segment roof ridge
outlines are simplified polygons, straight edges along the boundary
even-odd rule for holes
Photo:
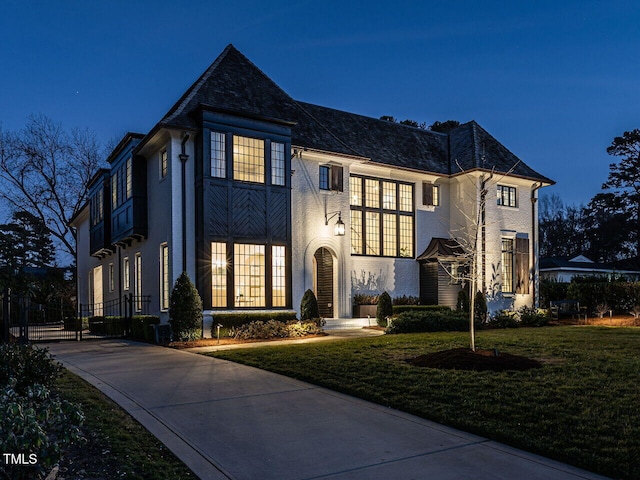
[[[161,119],[159,123],[170,123],[170,120],[180,115],[189,103],[192,98],[193,98],[222,61],[226,57],[230,51],[234,50],[239,52],[230,42],[216,59],[185,92],[180,98]]]

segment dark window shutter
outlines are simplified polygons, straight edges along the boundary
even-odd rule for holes
[[[331,190],[336,191],[343,192],[343,167],[341,166],[331,165]]]
[[[516,238],[516,293],[521,294],[529,294],[529,239],[525,238]]]
[[[434,191],[433,184],[430,182],[423,182],[423,205],[431,206],[435,203],[433,203],[434,195]]]

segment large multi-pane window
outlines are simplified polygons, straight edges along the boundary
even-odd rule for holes
[[[414,184],[352,175],[350,179],[351,229],[351,253],[355,255],[389,256],[396,257],[414,257]]]
[[[268,307],[287,307],[287,270],[286,247],[281,245],[247,244],[234,244],[231,255],[227,251],[227,244],[223,242],[211,242],[211,278],[212,296],[211,307],[216,308],[222,308],[231,305],[237,308]]]
[[[265,183],[265,171],[264,140],[234,135],[233,138],[233,176],[234,180],[244,181],[256,183]]]
[[[285,186],[285,144],[277,142],[271,142],[271,181],[273,185]]]
[[[265,307],[266,279],[265,278],[265,245],[245,244],[234,244],[234,269],[235,307]]]
[[[516,193],[516,188],[508,186],[498,185],[497,188],[497,204],[502,206],[515,207],[517,206]]]
[[[169,309],[170,282],[169,269],[169,246],[164,242],[160,247],[160,306],[161,310],[165,311]]]
[[[271,274],[272,278],[272,307],[282,307],[286,306],[286,269],[285,246],[272,246],[272,270]]]
[[[227,266],[226,243],[216,242],[211,243],[211,257],[212,279],[212,307],[227,307]]]
[[[210,148],[211,172],[211,177],[226,178],[226,142],[224,133],[211,131]]]
[[[514,272],[514,238],[503,238],[502,241],[501,255],[502,291],[504,293],[512,293],[514,290],[513,286]]]

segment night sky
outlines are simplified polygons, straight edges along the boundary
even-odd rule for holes
[[[230,42],[295,99],[374,117],[385,115],[431,123],[437,120],[477,121],[523,161],[558,184],[542,193],[557,193],[567,204],[586,204],[606,179],[611,161],[616,161],[605,152],[614,137],[640,126],[640,5],[630,1],[433,2],[387,1],[381,2],[209,1],[2,1],[0,7],[0,124],[4,130],[20,129],[31,114],[44,114],[68,127],[89,127],[104,144],[117,142],[126,131],[147,133]]]

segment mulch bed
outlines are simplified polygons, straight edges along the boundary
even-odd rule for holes
[[[467,348],[456,348],[422,355],[406,360],[409,364],[420,367],[425,367],[443,369],[451,369],[481,371],[499,371],[516,370],[520,371],[543,367],[539,361],[493,350],[477,350],[474,352]]]
[[[267,342],[286,340],[295,340],[318,337],[323,337],[328,334],[322,333],[324,334],[310,335],[299,337],[273,338],[265,339],[254,339],[244,340],[227,337],[221,338],[219,340],[214,338],[210,339],[203,339],[186,342],[180,342],[176,341],[168,343],[166,346],[177,349],[182,349],[198,347],[224,345]]]

